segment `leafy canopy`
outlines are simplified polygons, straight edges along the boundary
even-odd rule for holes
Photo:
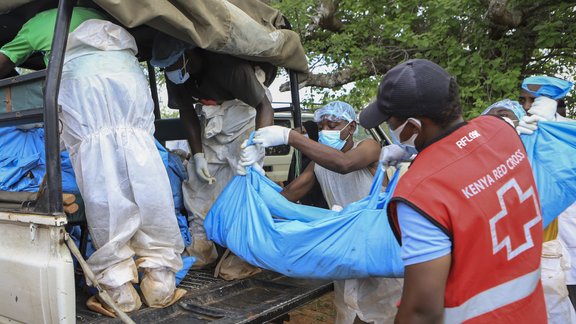
[[[466,118],[476,116],[489,105],[504,98],[517,99],[520,82],[524,77],[539,74],[550,75],[572,80],[576,66],[576,3],[564,1],[529,0],[524,1],[470,0],[401,1],[345,0],[277,0],[270,3],[281,10],[290,21],[294,30],[300,33],[313,71],[309,82],[326,102],[336,99],[348,101],[358,108],[363,107],[375,97],[378,83],[385,72],[397,64],[409,58],[425,58],[437,63],[458,79]],[[336,92],[326,90],[341,90],[342,86],[355,82],[351,90]],[[567,102],[569,107],[573,106],[573,97],[568,97]]]

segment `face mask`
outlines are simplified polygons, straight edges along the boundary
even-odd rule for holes
[[[503,119],[513,127],[516,127],[518,123],[518,121],[514,121],[511,119],[507,117],[502,117]]]
[[[421,126],[421,123],[418,119],[410,118],[404,123],[395,129],[394,130],[390,129],[390,133],[391,137],[393,143],[401,146],[405,148],[409,153],[416,154],[417,152],[415,148],[415,140],[419,134],[417,133],[413,134],[408,140],[404,141],[400,141],[400,136],[406,125],[411,122],[417,125],[420,130]]]
[[[342,149],[346,143],[346,141],[350,135],[350,134],[343,141],[340,137],[341,131],[345,129],[351,123],[348,123],[345,127],[340,130],[323,130],[319,132],[319,137],[318,142],[325,145],[329,146],[338,150]]]
[[[182,69],[178,69],[173,71],[168,71],[165,73],[167,78],[172,82],[176,84],[182,84],[188,80],[190,76],[186,69],[187,64],[188,60],[185,60],[185,58],[183,54],[184,65]]]
[[[400,144],[399,145],[407,152],[413,155],[418,153],[418,152],[415,146],[415,140],[418,135],[419,134],[414,134],[411,138],[406,141],[405,141]]]

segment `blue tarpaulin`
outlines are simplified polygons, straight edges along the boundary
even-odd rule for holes
[[[208,238],[228,248],[234,253],[253,265],[278,272],[291,277],[333,279],[361,278],[378,276],[385,277],[403,277],[403,265],[400,255],[400,248],[391,230],[386,212],[386,206],[397,181],[398,175],[393,178],[386,191],[381,192],[383,178],[385,173],[379,167],[369,196],[347,206],[340,212],[292,203],[279,194],[281,188],[267,178],[249,168],[247,176],[236,176],[223,191],[208,213],[204,223]]]
[[[0,190],[9,191],[21,191],[34,192],[38,190],[45,172],[46,163],[45,154],[44,129],[40,127],[21,129],[17,127],[2,127],[0,131]],[[183,204],[181,184],[186,178],[186,172],[178,157],[168,152],[160,143],[155,142],[168,173],[173,195],[176,214],[182,237],[187,247],[191,242],[186,216],[182,214]],[[67,150],[60,154],[61,160],[63,192],[80,194]],[[195,261],[194,257],[183,257],[183,267],[177,274],[177,284],[182,280]],[[70,234],[79,247],[80,226],[71,227]],[[87,258],[93,253],[94,249],[89,238],[86,254]]]
[[[189,246],[192,240],[188,225],[187,216],[182,213],[184,209],[182,186],[183,181],[187,180],[187,173],[179,157],[174,154],[170,153],[156,140],[156,145],[167,171],[172,191],[174,203],[175,212],[180,230],[185,246]]]
[[[531,135],[520,135],[525,147],[532,167],[540,199],[544,227],[548,226],[557,216],[576,201],[576,122],[539,122],[537,131]]]
[[[11,127],[2,127],[0,131],[0,190],[18,192],[22,191],[31,192],[38,191],[40,184],[45,173],[46,163],[45,154],[44,131],[42,127],[25,128]],[[169,153],[156,140],[156,144],[168,173],[172,190],[176,215],[183,239],[186,246],[190,245],[191,239],[186,216],[180,211],[184,209],[181,184],[187,178],[186,171],[178,157]],[[67,150],[60,153],[61,161],[63,192],[80,194]]]
[[[38,128],[22,129],[15,127],[2,127],[0,131],[0,190],[17,192],[19,191],[34,192],[38,191],[40,185],[45,172],[46,164],[44,144],[44,128]],[[79,193],[68,152],[64,151],[60,154],[62,170],[62,178],[63,192],[70,193]]]

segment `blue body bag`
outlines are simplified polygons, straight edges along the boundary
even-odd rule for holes
[[[400,247],[392,232],[386,212],[386,208],[398,179],[398,173],[394,176],[386,190],[381,193],[382,183],[385,174],[379,167],[375,178],[369,196],[347,206],[340,212],[292,203],[280,194],[281,188],[267,178],[248,168],[247,176],[235,176],[210,209],[204,223],[208,238],[223,246],[253,265],[278,272],[291,277],[326,279],[342,279],[372,277],[403,277],[404,266],[400,256]]]
[[[531,135],[521,135],[534,175],[539,195],[542,212],[543,226],[547,226],[561,213],[576,201],[576,122],[539,122],[537,131]]]

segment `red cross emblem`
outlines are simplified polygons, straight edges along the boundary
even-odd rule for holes
[[[505,248],[507,255],[507,259],[510,260],[517,256],[526,250],[534,246],[534,244],[531,233],[531,228],[538,225],[542,219],[538,200],[532,186],[523,192],[515,179],[511,179],[498,190],[497,193],[501,209],[498,213],[489,220],[494,254]],[[528,213],[536,216],[521,226],[506,226],[506,222],[512,221],[508,216],[507,204],[519,201],[520,205],[513,208],[522,208],[524,213]]]

